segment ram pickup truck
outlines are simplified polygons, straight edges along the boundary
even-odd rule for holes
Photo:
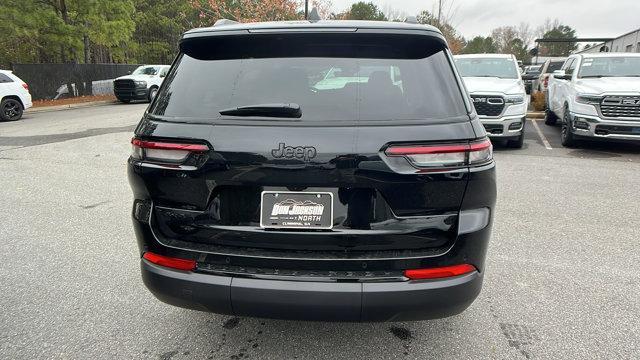
[[[133,100],[146,100],[151,102],[157,93],[159,88],[167,74],[169,67],[168,65],[144,65],[139,67],[131,74],[116,78],[113,83],[114,93],[118,100],[125,103],[128,103]]]
[[[464,80],[465,85],[471,96],[476,111],[489,137],[507,141],[507,146],[514,148],[522,148],[524,139],[524,130],[528,101],[516,58],[512,55],[506,54],[472,54],[455,56],[455,63]]]
[[[549,84],[546,117],[546,125],[555,125],[560,118],[562,126],[561,138],[563,146],[571,147],[577,145],[581,138],[640,141],[640,54],[622,53],[601,53],[599,54],[579,54],[570,56],[561,69],[552,74]]]

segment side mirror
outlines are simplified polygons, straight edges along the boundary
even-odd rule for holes
[[[566,73],[564,70],[557,70],[552,73],[552,74],[555,79],[566,80],[571,80],[572,75]]]

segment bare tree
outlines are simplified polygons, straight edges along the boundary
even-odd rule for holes
[[[535,31],[535,35],[537,38],[541,38],[548,32],[560,26],[562,24],[561,23],[557,18],[555,19],[546,18],[543,24],[537,27]]]
[[[517,34],[518,38],[522,41],[524,45],[527,49],[531,48],[535,39],[535,33],[534,31],[529,24],[525,22],[522,22],[518,25],[517,30]]]
[[[432,12],[435,16],[439,24],[444,24],[442,23],[452,24],[460,5],[456,6],[456,0],[437,0],[432,9]]]
[[[385,15],[389,21],[401,21],[405,19],[408,15],[407,12],[404,11],[394,7],[388,3],[386,3],[386,4],[382,6],[382,11]]]

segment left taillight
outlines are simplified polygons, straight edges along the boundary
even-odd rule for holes
[[[204,153],[210,150],[208,146],[204,144],[190,143],[183,143],[159,141],[142,140],[134,137],[131,142],[132,144],[132,157],[139,160],[159,162],[178,163],[183,162],[190,154],[197,153]]]
[[[28,84],[24,83],[22,83],[22,87],[26,90],[29,91],[29,88]]]
[[[151,252],[147,252],[143,254],[143,258],[154,264],[173,269],[185,271],[191,271],[195,270],[196,266],[196,260],[178,258],[161,255]]]
[[[492,145],[489,139],[484,139],[479,141],[461,144],[416,145],[404,146],[390,146],[385,151],[386,155],[392,157],[404,157],[414,166],[421,169],[431,169],[433,170],[454,168],[468,166],[482,165],[489,162],[493,159]]]

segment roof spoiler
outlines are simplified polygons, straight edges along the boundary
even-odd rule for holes
[[[213,26],[215,27],[219,26],[223,26],[230,25],[239,24],[239,22],[237,21],[232,20],[224,18],[216,21]]]

